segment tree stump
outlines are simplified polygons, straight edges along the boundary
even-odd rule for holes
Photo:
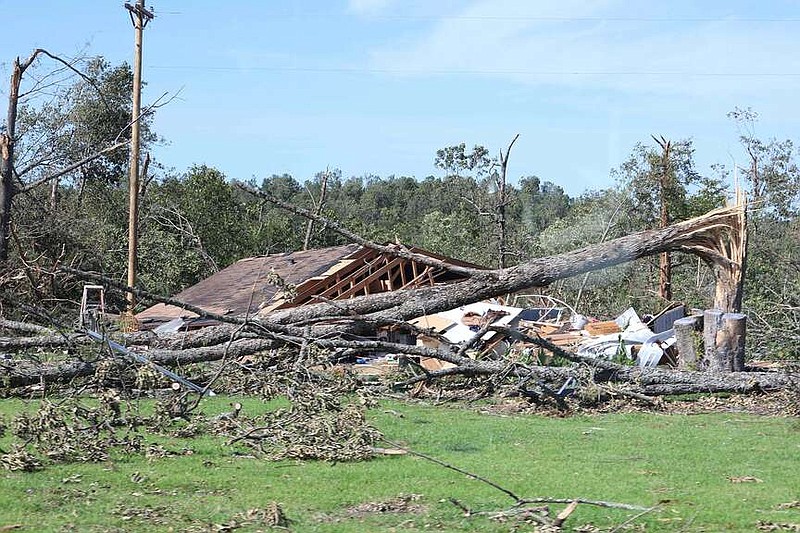
[[[746,315],[739,313],[725,313],[716,309],[704,311],[704,331],[703,335],[705,346],[705,358],[707,362],[709,371],[721,373],[744,370],[744,354],[746,334]]]
[[[746,326],[747,318],[745,314],[739,313],[726,313],[723,318],[724,322],[723,336],[720,343],[718,343],[718,349],[730,354],[731,368],[734,372],[745,371],[745,358]]]
[[[678,368],[682,370],[698,370],[699,360],[698,350],[701,345],[701,337],[700,332],[703,326],[703,317],[699,315],[694,315],[676,320],[673,325],[676,339],[676,348],[678,352]]]

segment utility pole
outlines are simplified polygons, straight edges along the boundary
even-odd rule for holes
[[[154,17],[153,13],[145,8],[144,0],[137,0],[135,5],[125,3],[124,7],[128,10],[135,32],[135,40],[133,94],[130,161],[129,192],[129,229],[128,278],[127,285],[133,288],[136,284],[137,264],[138,232],[139,163],[140,153],[141,86],[142,52],[143,30],[147,23]],[[128,312],[133,313],[136,301],[133,293],[127,293]]]

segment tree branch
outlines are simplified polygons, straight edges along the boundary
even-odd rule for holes
[[[474,277],[483,279],[492,277],[492,271],[487,270],[453,265],[425,255],[412,252],[403,247],[380,245],[369,240],[345,228],[340,224],[328,218],[284,201],[269,193],[261,191],[238,181],[235,185],[242,190],[291,212],[322,224],[351,241],[362,246],[396,257],[415,261],[424,265],[438,268],[469,277]]]
[[[25,193],[52,180],[59,178],[64,175],[76,170],[86,164],[95,160],[128,144],[126,140],[125,142],[119,142],[104,149],[82,160],[72,164],[54,173],[30,183],[21,188],[19,191]]]

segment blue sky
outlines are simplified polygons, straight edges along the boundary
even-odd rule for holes
[[[636,141],[648,141],[651,134],[694,139],[699,170],[707,173],[710,163],[745,164],[734,123],[725,115],[736,106],[754,108],[761,116],[756,132],[763,137],[800,139],[800,105],[800,2],[775,0],[754,1],[480,0],[286,0],[222,2],[163,0],[151,4],[157,16],[145,30],[145,103],[166,92],[181,94],[158,112],[154,127],[170,144],[155,151],[157,159],[180,172],[196,162],[213,165],[234,179],[289,173],[301,181],[328,167],[341,169],[344,175],[438,175],[433,163],[436,149],[458,143],[483,144],[495,153],[519,133],[509,168],[512,177],[534,174],[563,186],[571,195],[613,184],[608,172],[626,158]],[[39,46],[64,56],[85,52],[105,56],[113,63],[132,60],[133,29],[121,1],[27,1],[0,0],[5,25],[0,52],[5,97],[10,60]]]

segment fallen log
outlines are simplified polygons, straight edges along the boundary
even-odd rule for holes
[[[23,333],[38,335],[51,335],[55,334],[55,331],[49,328],[35,324],[26,322],[14,321],[0,318],[0,330],[6,330]]]
[[[11,389],[39,384],[66,383],[78,378],[93,376],[96,371],[96,365],[90,362],[75,360],[58,363],[38,364],[31,361],[0,361],[0,382],[4,388]]]
[[[0,349],[10,351],[19,351],[37,348],[48,348],[71,347],[80,344],[89,344],[91,341],[85,335],[78,333],[58,335],[44,335],[32,337],[0,337]]]
[[[32,361],[25,360],[21,361],[0,361],[0,385],[10,389],[38,384],[69,383],[75,379],[88,377],[95,374],[98,361],[91,362],[87,361],[69,360],[63,362],[39,364]],[[178,366],[203,362],[218,361],[226,357],[233,359],[239,358],[268,350],[276,346],[275,342],[267,339],[243,339],[226,344],[220,344],[209,347],[180,350],[143,350],[142,353],[155,363],[165,366]]]
[[[722,374],[654,368],[629,367],[600,359],[592,359],[572,354],[546,340],[522,335],[529,342],[533,342],[576,362],[578,367],[527,366],[502,360],[476,360],[448,350],[370,340],[318,339],[309,341],[322,348],[358,350],[362,353],[375,352],[402,354],[408,356],[430,357],[457,365],[444,372],[432,373],[409,380],[406,384],[454,375],[471,376],[505,375],[513,379],[531,378],[559,386],[569,378],[582,378],[581,368],[594,367],[593,380],[597,383],[623,383],[629,385],[632,391],[650,396],[677,394],[730,392],[739,393],[797,388],[800,383],[800,374],[765,372],[734,372]],[[281,343],[268,339],[240,339],[233,342],[206,347],[177,350],[149,349],[141,352],[154,362],[166,366],[215,361],[228,357],[234,359],[276,348]],[[96,371],[95,363],[79,361],[67,361],[63,363],[39,365],[27,361],[22,363],[0,362],[0,381],[10,388],[42,383],[64,383],[79,377],[88,377]]]

